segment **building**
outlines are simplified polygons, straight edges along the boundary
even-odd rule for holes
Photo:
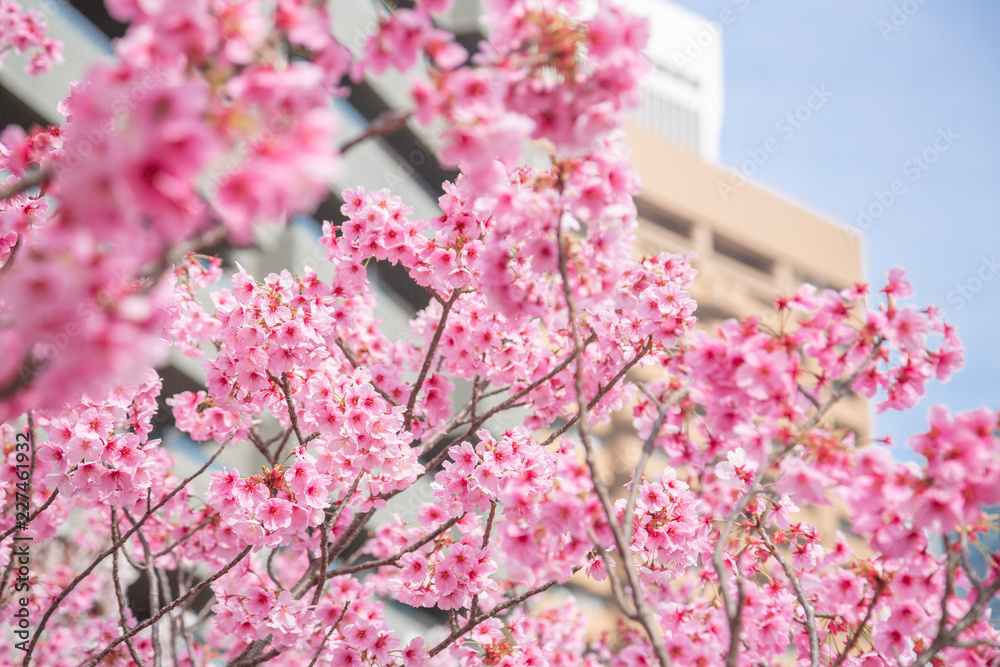
[[[649,18],[649,40],[646,53],[649,59],[650,69],[643,81],[640,105],[633,115],[636,124],[711,163],[718,163],[724,104],[723,87],[723,54],[720,27],[691,12],[665,0],[634,0],[628,4],[628,9]]]

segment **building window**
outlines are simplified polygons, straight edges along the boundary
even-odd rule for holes
[[[733,240],[720,235],[716,232],[713,236],[713,248],[715,252],[738,262],[759,272],[769,275],[773,272],[774,264],[773,260]]]
[[[638,216],[674,233],[685,238],[691,238],[693,226],[693,223],[680,217],[670,213],[659,207],[643,199],[636,198],[635,202],[637,207]]]

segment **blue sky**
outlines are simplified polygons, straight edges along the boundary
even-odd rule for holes
[[[887,413],[877,418],[877,434],[895,434],[898,443],[925,426],[928,406],[940,402],[958,411],[984,405],[1000,409],[1000,262],[1000,39],[1000,3],[984,0],[962,2],[859,0],[676,0],[677,4],[715,21],[729,8],[734,16],[723,32],[726,101],[721,150],[723,163],[737,165],[776,132],[776,124],[806,101],[813,87],[825,87],[831,96],[759,169],[753,179],[835,219],[863,227],[869,280],[878,284],[891,266],[905,266],[916,289],[915,303],[939,305],[958,328],[967,349],[965,369],[946,384],[935,383],[916,409],[907,414]]]

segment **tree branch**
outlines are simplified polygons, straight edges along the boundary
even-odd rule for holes
[[[28,173],[19,180],[5,187],[0,187],[0,202],[5,201],[19,194],[46,183],[53,177],[53,171],[47,168]]]
[[[461,290],[456,289],[448,300],[443,306],[441,315],[433,335],[420,372],[418,378],[411,391],[404,415],[404,430],[409,431],[411,427],[414,409],[419,392],[428,373],[446,324],[450,311],[462,293]]]
[[[328,572],[330,556],[327,542],[329,531],[349,504],[352,497],[356,491],[366,471],[362,470],[355,478],[351,486],[340,502],[337,508],[331,515],[329,519],[322,524],[320,531],[320,560],[319,577],[311,604],[315,606],[318,602],[327,578],[330,576]]]
[[[417,550],[438,537],[454,526],[464,515],[464,513],[458,517],[452,518],[421,539],[392,556],[355,565],[337,569],[329,573],[329,577],[346,575],[394,564],[404,555]]]
[[[156,616],[160,609],[160,584],[151,548],[142,531],[126,509],[122,507],[122,512],[136,527],[136,535],[140,542],[145,559],[144,570],[149,583],[149,596],[150,614]],[[151,644],[153,652],[154,667],[162,667],[162,649],[158,623],[153,623],[151,629]],[[148,493],[147,494],[147,505],[149,504]]]
[[[323,648],[333,633],[337,629],[344,617],[352,601],[347,601],[334,624],[330,627],[316,651],[308,666],[309,667],[315,667]]]
[[[873,596],[868,605],[865,615],[855,628],[840,654],[838,656],[832,667],[840,667],[847,658],[851,650],[853,650],[863,633],[866,626],[872,615],[885,587],[885,582],[880,578],[876,580]]]
[[[123,633],[127,633],[129,628],[127,620],[126,611],[127,606],[122,593],[119,571],[119,565],[118,550],[116,549],[112,555],[112,579],[119,611],[119,619],[121,628]],[[145,664],[139,655],[130,637],[126,642],[127,647],[132,658],[139,667],[145,667]],[[111,506],[111,520],[112,540],[117,541],[119,535],[118,530],[118,520],[116,516],[116,508]]]
[[[819,642],[816,624],[815,610],[806,595],[796,574],[781,552],[777,549],[760,520],[757,520],[757,528],[769,552],[779,564],[792,585],[796,597],[806,616],[806,626],[809,638],[810,656],[810,667],[819,667]]]
[[[639,490],[639,484],[646,466],[651,458],[660,429],[668,416],[668,408],[680,398],[686,390],[685,386],[673,392],[664,404],[655,401],[653,396],[647,395],[657,408],[658,414],[649,436],[645,442],[640,460],[633,472],[629,495],[623,520],[623,525],[630,542],[634,533],[633,518]]]
[[[370,123],[366,130],[356,137],[343,143],[339,148],[339,152],[343,154],[367,140],[377,137],[391,134],[403,128],[413,112],[407,109],[395,110],[391,109],[383,112]]]

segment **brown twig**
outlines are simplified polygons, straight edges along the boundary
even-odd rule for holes
[[[323,648],[328,640],[337,629],[344,617],[352,601],[347,601],[334,624],[330,627],[316,651],[312,659],[307,667],[315,667]]]
[[[123,507],[122,512],[136,527],[136,536],[140,542],[145,560],[144,569],[149,585],[148,603],[151,615],[156,616],[160,610],[160,582],[150,546],[139,526]],[[158,622],[153,622],[151,630],[151,647],[153,651],[153,659],[154,667],[162,667],[162,648]],[[148,491],[147,493],[147,509],[150,504]]]
[[[281,389],[284,396],[292,428],[300,446],[305,445],[305,439],[301,431],[298,423],[297,414],[292,398],[292,394],[290,382],[287,371],[282,372],[280,380],[267,370],[268,377]],[[280,454],[281,448],[278,451]]]
[[[129,628],[126,613],[127,604],[125,602],[121,587],[119,572],[119,565],[118,550],[115,550],[112,555],[112,567],[113,583],[119,611],[119,617],[122,633],[127,632]],[[141,667],[145,667],[145,664],[139,655],[130,637],[126,642],[127,647],[134,662]],[[118,536],[118,521],[116,515],[116,508],[111,506],[111,520],[112,540],[117,542]]]
[[[352,367],[356,369],[360,367],[360,363],[355,358],[346,344],[339,336],[335,336],[334,340],[337,346],[341,351]],[[401,403],[372,381],[370,383],[376,392],[393,405],[398,407]]]
[[[339,152],[343,154],[367,140],[377,137],[391,134],[403,128],[413,112],[409,110],[387,110],[376,117],[360,135],[340,145]]]
[[[855,647],[868,623],[881,596],[885,586],[885,583],[880,577],[876,582],[872,599],[869,603],[865,615],[855,628],[851,636],[831,667],[840,667],[847,658],[851,650]]]
[[[981,617],[983,611],[990,601],[1000,590],[1000,577],[986,589],[986,595],[979,597],[963,618],[943,633],[937,635],[928,648],[919,655],[909,667],[923,667],[931,662],[942,649],[956,645],[959,634],[965,630]]]
[[[362,571],[395,564],[404,555],[417,550],[432,541],[451,528],[464,516],[464,512],[461,516],[452,518],[421,539],[392,556],[355,565],[337,569],[329,573],[330,577],[352,574]]]
[[[444,330],[450,311],[463,292],[457,288],[443,306],[441,315],[431,340],[418,377],[410,393],[404,416],[404,430],[409,431],[412,423],[413,413],[419,392],[426,378]]]
[[[684,387],[673,392],[664,404],[654,401],[658,414],[649,436],[644,444],[641,457],[633,472],[630,492],[623,519],[623,525],[630,542],[634,532],[633,519],[639,491],[639,484],[646,466],[651,458],[659,431],[669,414],[667,409],[681,397],[686,388]],[[655,397],[649,396],[652,402]]]
[[[819,641],[816,623],[815,610],[805,593],[797,576],[781,552],[776,548],[761,520],[757,521],[757,528],[767,549],[779,564],[792,585],[796,597],[806,616],[805,623],[809,639],[810,667],[819,667]]]
[[[742,621],[742,606],[743,592],[738,578],[739,572],[736,568],[737,582],[737,599],[733,599],[729,590],[729,574],[724,561],[724,550],[737,520],[760,488],[760,484],[768,465],[759,468],[749,489],[737,502],[727,519],[721,530],[712,555],[712,563],[719,580],[719,590],[722,597],[730,632],[730,645],[727,657],[727,667],[735,667],[737,662]]]
[[[489,611],[477,617],[471,618],[463,625],[458,628],[428,652],[428,657],[434,657],[446,648],[457,639],[477,625],[522,602],[550,588],[559,582],[553,580],[529,590],[524,593],[497,605]],[[572,569],[574,573],[581,568],[577,566]]]
[[[327,541],[329,531],[349,504],[352,497],[359,486],[366,471],[362,470],[355,478],[351,486],[340,502],[338,507],[322,525],[320,531],[320,558],[319,579],[312,600],[313,607],[317,604],[326,580],[330,576],[327,572],[330,558]]]
[[[19,180],[6,187],[0,187],[0,202],[4,201],[16,195],[27,191],[48,182],[53,177],[53,171],[50,169],[41,169],[27,174]]]

